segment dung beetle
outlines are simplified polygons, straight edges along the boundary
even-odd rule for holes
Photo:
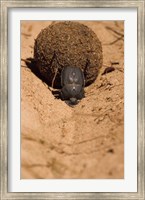
[[[69,67],[64,67],[61,73],[61,87],[62,85],[61,94],[61,99],[65,101],[71,106],[76,105],[79,101],[80,100],[84,97],[84,92],[85,82],[84,75],[81,69],[77,67],[73,67],[67,66]]]

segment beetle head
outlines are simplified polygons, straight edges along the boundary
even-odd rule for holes
[[[75,97],[71,97],[73,98],[70,98],[70,102],[72,105],[76,105],[78,102],[78,101]]]

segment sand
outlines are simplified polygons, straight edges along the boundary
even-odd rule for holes
[[[90,178],[109,179],[124,178],[124,43],[123,39],[124,25],[122,21],[91,21],[86,22],[82,22],[95,32],[102,43],[103,53],[103,65],[95,82],[89,86],[85,88],[85,98],[77,105],[74,108],[70,107],[63,101],[54,97],[50,88],[27,67],[24,61],[21,61],[21,178],[25,179],[54,178]],[[55,22],[47,21],[21,21],[21,58],[26,59],[33,56],[33,52],[34,42],[41,29]],[[111,67],[111,62],[118,63],[112,66],[116,69],[109,73],[102,75],[107,66]]]

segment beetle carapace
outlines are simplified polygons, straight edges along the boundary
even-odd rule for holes
[[[61,92],[61,96],[62,100],[63,100],[67,101],[69,105],[76,105],[79,101],[80,100],[84,97],[84,90],[85,82],[84,75],[81,69],[77,67],[73,67],[67,66],[69,67],[64,67],[61,73],[61,85],[62,87]]]

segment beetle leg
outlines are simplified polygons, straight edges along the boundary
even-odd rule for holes
[[[54,87],[54,83],[57,75],[60,69],[61,67],[62,69],[62,65],[60,65],[60,64],[57,57],[55,50],[52,58],[52,59],[50,63],[50,65],[54,70],[54,78],[53,76],[51,87],[53,88]]]
[[[51,87],[53,88],[54,87],[54,83],[58,70],[58,66],[55,70],[55,73],[53,78],[52,81]]]
[[[50,63],[50,67],[53,69],[54,73],[54,74],[51,85],[52,89],[54,87],[54,83],[57,75],[59,66],[57,61],[57,57],[55,51],[54,52],[54,53]]]
[[[86,64],[84,70],[84,77],[86,81],[87,73],[87,72],[89,68],[90,64],[90,61],[87,57],[86,62]],[[84,85],[85,85],[85,84],[84,83]]]

